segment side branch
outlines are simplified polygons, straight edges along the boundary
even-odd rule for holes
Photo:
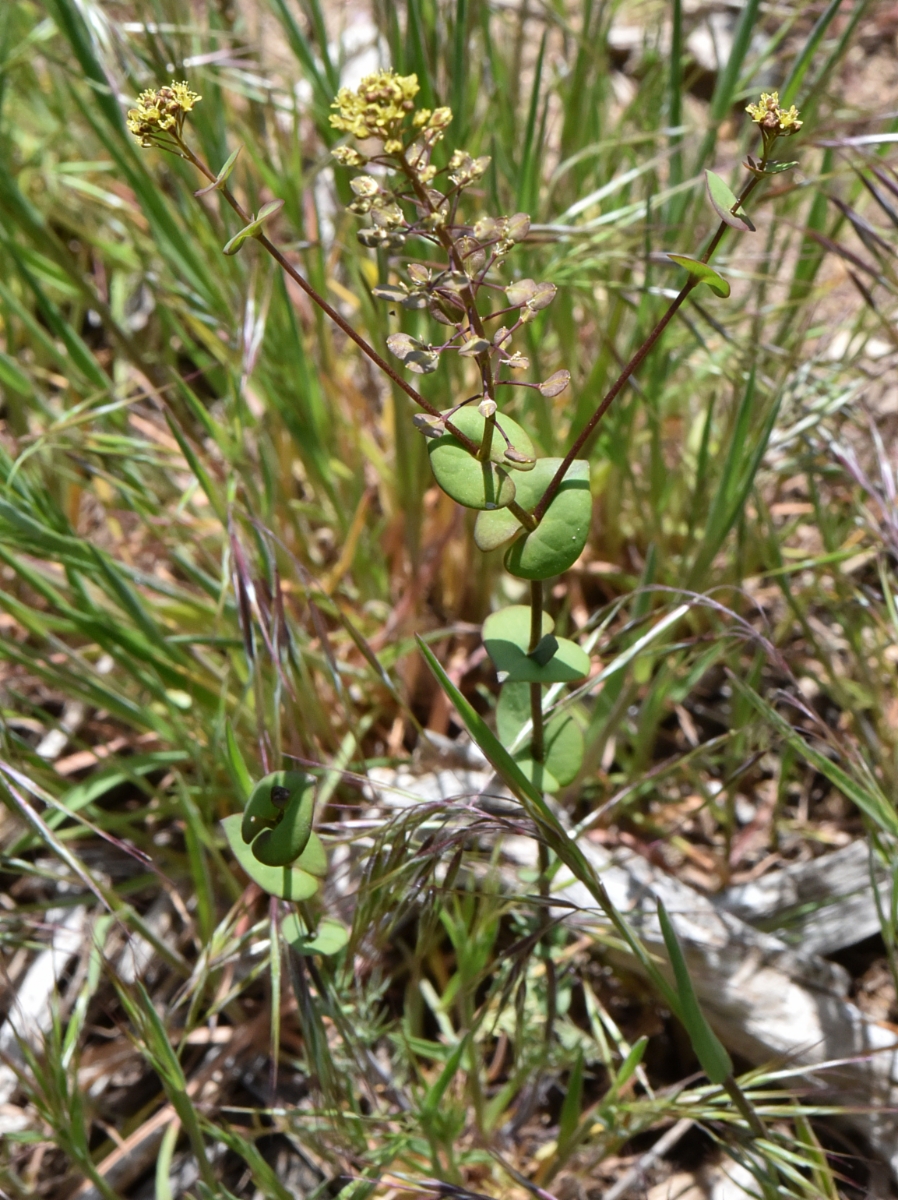
[[[625,366],[588,421],[576,438],[532,513],[536,523],[540,522],[572,463],[582,451],[597,426],[614,400],[634,373],[644,361],[675,314],[698,283],[698,279],[691,276],[658,322]],[[699,261],[707,264],[719,245],[728,227],[725,223],[721,222],[710,243]],[[759,182],[760,175],[752,175],[743,188],[738,198],[738,207],[742,206]],[[766,165],[766,156],[761,162],[761,169]]]

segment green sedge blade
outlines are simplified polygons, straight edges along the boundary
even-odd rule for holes
[[[733,1073],[733,1064],[727,1051],[711,1028],[701,1010],[677,936],[663,903],[658,899],[658,915],[663,936],[674,974],[679,1007],[678,1015],[683,1023],[700,1064],[712,1083],[720,1085]]]

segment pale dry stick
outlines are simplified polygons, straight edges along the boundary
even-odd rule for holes
[[[694,1122],[691,1118],[683,1118],[675,1124],[647,1151],[624,1174],[610,1189],[603,1194],[602,1200],[620,1200],[643,1181],[648,1170],[662,1157],[670,1151],[693,1126]]]

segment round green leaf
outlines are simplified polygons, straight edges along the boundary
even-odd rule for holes
[[[312,875],[296,866],[267,866],[255,858],[250,847],[243,839],[241,830],[242,818],[239,814],[233,814],[221,822],[229,845],[239,864],[250,878],[263,890],[284,899],[299,901],[308,899],[318,891],[318,882]]]
[[[512,647],[517,654],[527,654],[531,635],[531,608],[526,605],[511,605],[489,615],[483,624],[482,637],[488,652],[496,665],[502,669],[496,655],[503,655],[505,646]],[[542,612],[541,636],[551,635],[554,628],[554,621],[548,613]]]
[[[486,552],[493,550],[503,545],[521,531],[522,527],[507,507],[499,510],[480,511],[477,516],[474,528],[474,541],[480,550]]]
[[[540,764],[533,760],[529,741],[514,752],[514,758],[525,775],[538,787],[547,792],[554,792],[573,781],[582,765],[584,750],[584,741],[581,728],[573,714],[566,712],[552,718],[546,725],[544,731],[544,757]],[[503,745],[510,749],[523,727],[531,719],[530,688],[527,683],[505,683],[500,692],[496,712],[497,733]]]
[[[295,914],[289,914],[282,923],[282,932],[285,939],[298,954],[305,955],[317,954],[326,955],[335,955],[347,945],[349,938],[349,930],[340,922],[332,918],[326,917],[321,920],[314,934],[309,934],[300,918]]]
[[[496,464],[518,469],[532,464],[511,463],[505,456],[506,443],[500,432],[495,430],[491,445],[490,462],[482,463],[471,455],[453,435],[449,434],[430,440],[428,450],[433,473],[440,487],[455,500],[469,508],[485,510],[503,508],[516,498],[516,482]],[[482,439],[485,419],[476,408],[465,407],[448,417],[457,429],[477,443]],[[532,442],[517,423],[501,414],[496,415],[514,448],[531,460],[535,457]]]
[[[545,579],[566,571],[579,557],[586,543],[592,514],[592,500],[589,485],[589,462],[577,459],[573,462],[538,527],[530,532],[526,532],[511,545],[505,555],[505,567],[511,574],[524,579]],[[562,462],[560,458],[539,459],[534,470],[521,478],[518,487],[517,502],[529,511],[536,505]]]
[[[552,633],[555,623],[543,612],[542,641],[536,651],[551,650],[551,654],[529,655],[528,651],[530,635],[530,610],[528,606],[516,605],[503,609],[487,618],[483,627],[484,644],[501,678],[510,682],[518,681],[543,683],[576,681],[588,674],[590,663],[589,657],[576,643],[564,638],[556,639]]]
[[[311,875],[322,879],[327,874],[328,862],[326,852],[318,834],[313,831],[310,835],[308,843],[296,861],[294,865]]]
[[[723,179],[710,170],[706,170],[707,189],[712,206],[717,214],[724,223],[731,227],[741,231],[755,231],[755,227],[745,214],[737,198]]]
[[[515,499],[515,485],[507,473],[490,462],[479,462],[452,435],[445,435],[428,444],[431,466],[435,479],[444,492],[465,507],[483,510],[505,507]]]
[[[256,784],[246,804],[241,827],[243,842],[252,843],[252,853],[262,863],[273,866],[285,866],[295,861],[306,847],[311,834],[314,809],[314,778],[300,771],[278,771],[270,774]]]
[[[529,781],[540,791],[545,793],[554,794],[560,791],[562,786],[551,771],[547,762],[541,762],[533,760],[528,749],[514,754],[514,761]]]
[[[525,430],[513,419],[497,411],[496,420],[508,439],[508,444],[499,429],[495,429],[491,445],[490,459],[493,463],[507,468],[511,466],[518,470],[530,471],[535,466],[536,456],[534,445]],[[467,406],[458,410],[453,415],[443,414],[452,424],[473,441],[479,444],[482,439],[485,419],[477,407]],[[518,454],[518,458],[509,459],[507,451],[510,444]]]
[[[715,270],[707,264],[691,257],[674,254],[668,254],[668,258],[684,268],[701,283],[707,283],[715,293],[722,297],[729,297],[731,289],[729,283]]]

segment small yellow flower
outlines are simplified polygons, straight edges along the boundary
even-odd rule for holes
[[[436,109],[430,116],[428,123],[429,128],[441,130],[447,128],[453,118],[452,110],[447,105]]]
[[[157,90],[149,89],[138,96],[137,107],[130,109],[127,115],[127,127],[143,147],[148,147],[157,144],[164,145],[180,138],[186,115],[202,97],[190,89],[186,81],[181,83],[174,82]]]
[[[798,119],[799,114],[794,104],[787,110],[780,107],[778,91],[770,93],[762,93],[759,103],[748,105],[746,109],[754,122],[760,126],[765,142],[784,136],[789,136],[796,133],[801,129],[803,122]]]
[[[330,122],[333,127],[363,140],[372,137],[391,144],[400,143],[399,150],[404,144],[400,138],[407,116],[414,111],[414,99],[419,90],[417,75],[400,76],[391,70],[377,72],[362,79],[357,89],[341,88],[332,106],[337,111],[330,115]],[[398,152],[395,148],[387,153]]]

